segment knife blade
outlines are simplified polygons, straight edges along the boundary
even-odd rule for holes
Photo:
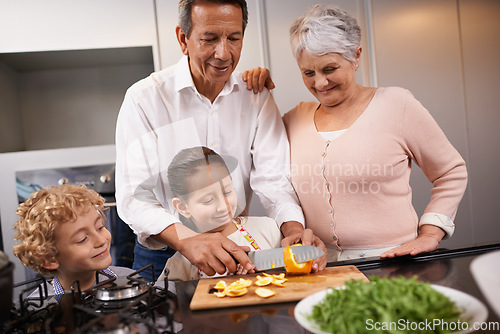
[[[250,260],[256,267],[258,271],[268,270],[274,268],[285,267],[283,252],[284,248],[273,248],[273,249],[253,251],[249,252],[248,256]],[[298,263],[300,263],[315,259],[324,255],[324,251],[314,246],[306,245],[296,246],[290,247]]]

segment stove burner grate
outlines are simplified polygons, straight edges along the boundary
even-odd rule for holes
[[[140,272],[152,266],[152,264],[126,277],[111,277],[102,272],[98,273],[109,277],[102,282],[96,281],[96,286],[81,292],[79,281],[73,282],[70,293],[58,296],[47,296],[47,282],[44,277],[14,285],[24,290],[19,294],[19,304],[13,305],[10,318],[5,325],[0,324],[0,333],[16,334],[21,333],[143,333],[174,333],[174,311],[176,307],[174,300],[175,296],[168,290],[167,274],[164,283],[165,288],[156,286],[139,276]],[[26,298],[34,289],[38,291],[38,297],[34,299]]]

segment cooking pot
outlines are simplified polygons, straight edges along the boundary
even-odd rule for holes
[[[14,263],[10,262],[7,256],[4,252],[0,251],[0,310],[2,310],[0,313],[0,323],[6,322],[10,317],[10,311],[12,307],[13,280],[13,275]],[[10,310],[6,313],[5,310]]]

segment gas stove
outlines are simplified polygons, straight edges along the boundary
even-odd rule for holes
[[[99,275],[104,275],[107,279],[96,282],[94,286],[87,290],[81,291],[79,281],[73,282],[70,293],[58,296],[47,296],[47,280],[42,277],[17,284],[13,288],[21,291],[10,312],[10,317],[4,325],[0,325],[0,333],[149,333],[174,333],[178,332],[179,323],[174,323],[174,314],[176,306],[174,294],[168,290],[168,283],[167,278],[160,284],[153,285],[138,274],[151,266],[147,266],[125,277],[114,277],[100,271]]]

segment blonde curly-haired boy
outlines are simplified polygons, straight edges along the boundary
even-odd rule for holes
[[[79,280],[81,290],[89,289],[95,282],[97,270],[102,270],[106,273],[113,276],[125,276],[135,271],[129,268],[119,267],[110,267],[112,260],[110,253],[111,235],[106,228],[106,219],[104,213],[104,199],[96,192],[83,186],[75,185],[64,185],[40,190],[32,194],[30,198],[18,206],[17,213],[19,220],[14,224],[14,228],[18,233],[14,239],[21,242],[14,246],[14,255],[18,257],[24,265],[45,276],[54,277],[50,282],[48,295],[60,295],[70,290],[73,282]]]

